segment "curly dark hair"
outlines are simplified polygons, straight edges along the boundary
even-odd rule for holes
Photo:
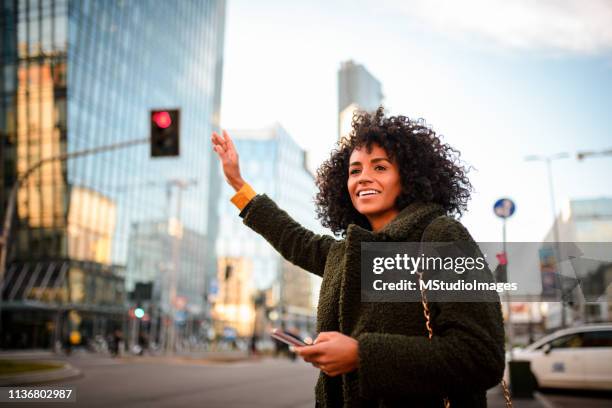
[[[398,163],[402,186],[402,191],[396,201],[396,206],[399,210],[416,201],[438,203],[446,210],[447,214],[461,216],[466,207],[472,191],[472,186],[466,175],[470,169],[465,167],[459,158],[459,152],[441,141],[440,137],[421,120],[416,121],[404,116],[395,116],[385,117],[382,105],[374,113],[356,112],[353,116],[351,133],[337,142],[337,146],[331,153],[330,158],[323,163],[317,171],[316,183],[319,190],[315,198],[317,218],[335,234],[345,236],[349,224],[353,223],[368,229],[372,228],[367,218],[355,209],[350,198],[347,185],[350,156],[354,149],[365,146],[369,154],[374,143],[382,147],[393,162]]]

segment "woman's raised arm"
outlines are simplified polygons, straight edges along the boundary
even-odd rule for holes
[[[267,240],[283,257],[292,263],[312,273],[323,276],[326,259],[331,245],[336,241],[332,236],[316,234],[301,225],[280,208],[265,194],[254,196],[243,209],[240,215],[244,218],[244,223]],[[240,173],[238,153],[228,133],[224,131],[222,136],[213,131],[212,138],[213,147],[220,160],[227,183],[237,192],[247,184],[243,179]]]

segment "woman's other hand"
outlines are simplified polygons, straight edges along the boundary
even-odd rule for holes
[[[223,136],[222,136],[215,132],[212,133],[211,142],[212,140],[213,149],[217,154],[221,162],[226,180],[237,192],[245,183],[241,176],[239,166],[239,159],[237,151],[230,136],[227,131],[223,130]]]
[[[332,377],[353,371],[359,367],[358,341],[350,337],[338,332],[322,332],[315,340],[313,345],[297,347],[294,347],[295,352],[307,362],[312,363],[315,367],[320,368],[326,375]]]

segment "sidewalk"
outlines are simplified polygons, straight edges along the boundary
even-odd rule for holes
[[[27,360],[56,363],[62,367],[54,369],[27,372],[9,375],[0,375],[0,386],[29,385],[57,381],[81,376],[81,371],[65,361],[64,356],[58,355],[50,351],[44,350],[26,350],[6,351],[0,351],[0,360]]]
[[[94,357],[106,357],[102,354],[91,353],[83,350],[77,350],[69,356],[58,354],[48,350],[1,350],[0,355],[0,360],[26,360],[46,362],[54,362],[60,364],[61,368],[49,370],[29,372],[11,375],[0,375],[0,386],[23,385],[30,385],[55,381],[78,377],[82,375],[81,371],[69,363],[70,359],[74,363],[80,359]],[[207,352],[180,352],[173,355],[160,354],[156,355],[146,354],[142,356],[126,354],[115,359],[115,361],[127,363],[153,363],[160,362],[178,364],[223,364],[247,361],[257,361],[262,357],[256,356],[250,356],[246,351],[209,351]]]
[[[555,407],[537,392],[534,395],[534,399],[513,399],[513,408],[553,408]],[[488,408],[505,408],[505,400],[501,386],[498,386],[490,389],[487,393]]]
[[[56,358],[59,356],[53,352],[49,350],[39,349],[26,349],[22,350],[0,350],[0,359],[19,359],[42,358]]]

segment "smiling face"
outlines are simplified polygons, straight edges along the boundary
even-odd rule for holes
[[[365,146],[355,148],[351,154],[349,162],[349,172],[347,186],[352,203],[356,210],[368,219],[374,231],[379,230],[394,218],[399,212],[395,205],[396,200],[402,190],[399,169],[396,163],[392,162],[383,148],[376,144],[372,144],[372,149],[369,154]]]

